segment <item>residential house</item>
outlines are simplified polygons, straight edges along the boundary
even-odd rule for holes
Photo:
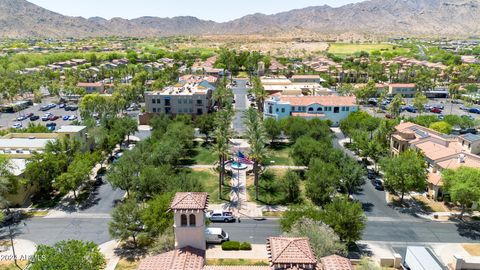
[[[264,115],[266,117],[272,117],[278,120],[291,116],[296,116],[308,119],[318,118],[322,120],[330,120],[334,126],[338,126],[341,120],[345,119],[350,113],[358,111],[359,107],[356,103],[355,97],[351,96],[344,96],[328,95],[326,96],[273,96],[269,99],[265,101],[264,108],[265,108]]]
[[[85,89],[85,90],[87,94],[94,93],[103,93],[104,91],[104,83],[102,82],[81,82],[77,84],[77,87]]]
[[[291,80],[292,83],[317,83],[319,84],[326,81],[319,76],[321,75],[293,75],[290,80]]]
[[[402,84],[400,83],[389,84],[389,89],[388,93],[390,96],[394,96],[398,94],[399,94],[404,98],[413,98],[415,95],[417,91],[416,90],[416,85],[411,83]]]
[[[269,237],[266,245],[270,266],[209,266],[205,265],[206,259],[205,218],[205,213],[208,203],[208,193],[181,192],[176,194],[170,206],[170,210],[174,215],[174,223],[175,249],[171,251],[154,256],[151,256],[141,260],[137,270],[256,270],[284,270],[288,269],[307,270],[353,270],[353,266],[349,260],[335,255],[321,258],[321,263],[317,260],[309,242],[308,238],[300,237]]]
[[[391,137],[391,150],[394,156],[408,149],[413,149],[421,151],[425,156],[429,171],[427,180],[428,184],[428,194],[435,199],[440,199],[443,197],[441,171],[447,169],[456,169],[463,166],[467,167],[480,168],[480,136],[469,134],[458,136],[449,136],[413,123],[405,122],[395,127],[395,131]]]
[[[297,77],[293,76],[290,80],[284,76],[275,76],[261,77],[261,81],[264,88],[270,95],[274,94],[289,95],[330,95],[334,93],[334,91],[330,89],[323,87],[319,82],[319,80],[322,81],[319,76],[315,75],[297,75]]]

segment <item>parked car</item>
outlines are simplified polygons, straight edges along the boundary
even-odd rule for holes
[[[52,115],[51,113],[48,113],[43,116],[41,118],[42,121],[48,121],[49,119]]]
[[[377,179],[375,181],[374,179],[372,183],[375,188],[376,189],[382,191],[384,190],[384,187],[382,181],[381,181]]]
[[[442,109],[434,107],[430,110],[431,113],[435,113],[438,114],[442,113]]]
[[[54,131],[56,128],[56,126],[49,126],[46,128],[50,131]]]
[[[46,124],[47,127],[54,126],[54,128],[57,124],[53,122],[50,122]]]
[[[14,123],[12,126],[12,128],[17,129],[19,129],[23,127],[21,123]]]
[[[59,108],[64,108],[66,105],[64,103],[60,103],[59,106]]]
[[[394,119],[396,118],[392,115],[388,113],[386,115],[385,113],[385,118],[390,119]]]
[[[50,121],[55,121],[59,119],[60,117],[59,116],[51,115],[50,115],[48,119]]]
[[[476,108],[470,108],[468,111],[471,113],[480,114],[480,109]]]
[[[443,120],[444,119],[444,115],[442,114],[440,114],[436,117],[440,120]]]
[[[39,119],[40,117],[38,115],[34,115],[30,117],[30,121],[35,121]]]
[[[404,109],[408,112],[413,113],[417,113],[417,109],[413,106],[408,106]]]
[[[444,110],[444,105],[440,104],[435,105],[431,106],[434,108],[437,108],[441,110]]]
[[[68,119],[69,121],[73,121],[77,119],[77,116],[73,115],[70,115]]]
[[[15,121],[20,121],[18,122],[25,120],[27,117],[24,115],[19,115],[21,116],[17,117]]]
[[[370,169],[368,169],[367,172],[367,178],[373,180],[371,179],[375,179],[377,175],[376,175],[375,171],[374,171]]]
[[[47,105],[44,105],[40,107],[40,111],[47,111],[51,108]]]
[[[229,235],[221,228],[207,228],[205,231],[205,235],[206,241],[207,243],[216,244],[220,244],[224,242],[229,241]]]
[[[103,179],[102,175],[97,175],[95,178],[95,180],[93,184],[95,186],[101,186],[104,182],[103,183]]]
[[[62,119],[65,121],[67,121],[68,120],[70,116],[69,115],[65,115],[65,117],[64,115]]]
[[[206,216],[210,221],[215,222],[227,222],[225,223],[231,222],[235,222],[235,217],[234,217],[232,212],[226,211],[211,211],[206,214]]]

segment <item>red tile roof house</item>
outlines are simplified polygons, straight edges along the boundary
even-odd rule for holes
[[[81,82],[77,84],[77,87],[82,88],[84,88],[87,94],[92,93],[103,93],[104,91],[104,86],[103,82],[96,82],[92,83],[86,82]]]
[[[142,260],[137,270],[354,270],[348,259],[337,256],[331,256],[322,258],[320,264],[317,260],[311,248],[308,238],[280,237],[272,237],[268,238],[267,243],[268,258],[270,262],[270,266],[205,266],[205,251],[206,247],[204,234],[205,228],[204,218],[208,203],[208,193],[203,193],[184,192],[177,193],[171,203],[170,210],[174,212],[175,245],[176,249],[172,251],[149,257]]]
[[[438,199],[442,197],[442,189],[443,183],[441,177],[441,171],[445,169],[456,169],[462,166],[467,167],[480,168],[480,136],[469,134],[463,135],[458,137],[445,135],[425,127],[410,122],[406,122],[398,125],[391,137],[391,152],[395,155],[400,153],[408,149],[417,149],[423,153],[429,166],[429,172],[427,180],[428,184],[429,194],[433,199]]]

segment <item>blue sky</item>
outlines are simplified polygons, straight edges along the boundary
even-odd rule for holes
[[[360,2],[363,0],[239,0],[235,1],[207,0],[27,0],[33,3],[48,9],[65,15],[89,17],[98,16],[109,19],[113,17],[132,18],[147,16],[170,17],[188,15],[220,22],[238,18],[245,15],[258,12],[268,14],[276,13],[293,9],[326,4],[335,7],[354,2]]]

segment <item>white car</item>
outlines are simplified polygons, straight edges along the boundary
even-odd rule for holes
[[[77,116],[73,115],[70,115],[68,119],[69,121],[73,121],[77,119]]]
[[[12,125],[12,128],[18,129],[22,128],[22,124],[20,123],[16,123]]]
[[[208,228],[205,230],[205,234],[206,242],[212,244],[220,244],[224,242],[229,241],[229,235],[221,228]]]
[[[206,216],[210,221],[215,222],[224,222],[226,223],[231,222],[235,222],[236,220],[232,212],[226,211],[221,211],[214,210],[216,211],[211,211],[206,213]]]

